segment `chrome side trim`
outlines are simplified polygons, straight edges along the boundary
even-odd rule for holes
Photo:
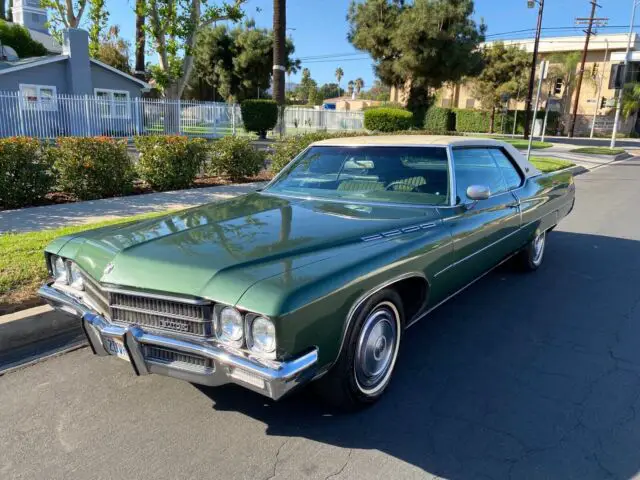
[[[385,232],[368,235],[360,238],[365,242],[398,236],[404,233],[412,233],[416,232],[420,230],[426,230],[434,227],[438,224],[435,222],[430,222],[432,223],[427,223],[405,227],[398,229]]]
[[[456,206],[456,186],[454,165],[453,150],[452,146],[448,144],[447,149],[448,162],[449,174],[449,195],[450,197],[449,206],[452,207]]]
[[[448,207],[448,205],[420,204],[414,203],[386,202],[376,202],[366,201],[359,199],[343,200],[343,199],[324,197],[314,197],[302,195],[287,194],[279,192],[275,193],[266,191],[261,191],[260,194],[279,198],[283,197],[309,201],[320,201],[330,203],[348,204],[352,205],[356,204],[377,207],[396,207],[417,208],[421,209],[428,208],[437,208]]]
[[[515,252],[513,253],[485,272],[447,297],[443,300],[427,310],[423,313],[415,317],[405,328],[406,330],[422,319],[434,310],[466,289],[478,281],[491,272],[496,268],[509,260],[519,252]]]
[[[146,298],[150,298],[194,305],[210,305],[214,302],[210,300],[168,295],[143,291],[129,290],[117,287],[103,285],[102,289],[107,292],[112,293],[116,293]]]
[[[449,265],[435,274],[434,277],[435,278],[454,267],[465,261],[486,250],[494,246],[504,240],[516,234],[521,232],[521,230],[537,222],[539,220],[535,220],[521,227],[507,235],[501,238],[461,259]]]
[[[343,349],[347,334],[354,316],[357,311],[367,299],[376,293],[400,281],[412,278],[420,278],[425,280],[427,284],[427,291],[429,291],[430,287],[429,281],[423,273],[419,272],[410,272],[398,276],[375,287],[364,294],[356,300],[350,309],[343,330],[340,345],[336,359],[339,357]],[[425,297],[425,303],[427,302],[428,294]]]

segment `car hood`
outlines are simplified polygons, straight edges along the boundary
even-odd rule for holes
[[[153,219],[89,231],[70,239],[60,248],[48,250],[75,261],[92,276],[104,283],[125,287],[204,297],[227,303],[235,303],[252,284],[265,278],[333,256],[338,247],[356,243],[366,245],[361,237],[437,219],[437,209],[411,206],[379,206],[354,203],[348,204],[317,200],[284,198],[261,193],[256,193],[226,201],[209,204]]]

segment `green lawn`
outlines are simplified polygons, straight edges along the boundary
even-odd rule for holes
[[[616,148],[612,149],[607,147],[585,147],[581,148],[570,150],[571,153],[588,154],[610,155],[612,156],[620,154],[625,152],[625,149]]]
[[[29,306],[37,300],[36,291],[40,284],[46,280],[47,273],[44,261],[43,250],[46,245],[55,238],[103,226],[112,225],[135,220],[150,218],[164,214],[164,211],[146,214],[78,226],[65,227],[56,229],[25,233],[10,233],[0,235],[0,315],[15,309],[16,306],[23,304]]]
[[[491,138],[503,141],[512,145],[518,149],[528,149],[528,140],[521,138],[515,138],[500,136],[492,136]],[[553,144],[548,142],[536,141],[534,140],[532,143],[532,149],[542,149],[549,148],[553,146]]]
[[[550,157],[531,157],[530,161],[537,168],[544,173],[547,173],[555,171],[574,166],[574,164],[568,161]]]

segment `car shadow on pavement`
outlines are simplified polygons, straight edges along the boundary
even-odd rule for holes
[[[351,449],[378,450],[435,475],[450,478],[630,478],[640,470],[637,448],[640,441],[640,354],[637,340],[640,336],[640,241],[563,232],[549,234],[545,262],[535,274],[521,274],[501,267],[406,332],[394,378],[389,390],[378,404],[354,414],[333,414],[317,399],[312,388],[275,403],[236,387],[198,388],[213,400],[215,410],[236,410],[265,423],[267,434],[305,439]]]

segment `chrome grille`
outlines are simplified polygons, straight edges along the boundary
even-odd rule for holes
[[[98,308],[98,313],[105,315],[109,313],[109,307],[107,298],[105,293],[97,283],[91,278],[87,274],[81,273],[84,283],[84,287],[86,295],[88,299],[94,306]]]
[[[111,313],[111,317],[113,321],[140,325],[177,332],[201,336],[210,336],[212,332],[211,311],[210,305],[205,303],[201,304],[184,303],[179,301],[164,299],[159,299],[146,296],[127,293],[109,292],[109,302]]]
[[[170,349],[147,345],[143,345],[143,354],[145,359],[149,361],[169,365],[180,368],[193,370],[196,369],[201,371],[206,370],[213,370],[213,366],[210,360],[196,355],[187,354]]]

